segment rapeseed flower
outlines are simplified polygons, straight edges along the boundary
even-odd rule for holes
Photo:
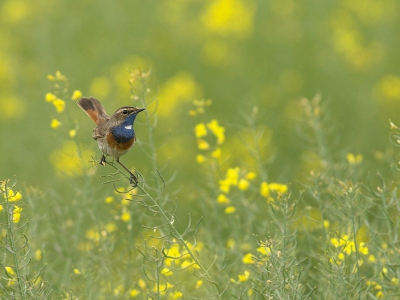
[[[53,118],[50,124],[50,127],[54,129],[55,129],[62,125],[62,123],[56,119]]]

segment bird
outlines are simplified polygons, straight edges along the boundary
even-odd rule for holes
[[[77,100],[78,106],[92,119],[97,126],[93,130],[93,134],[92,136],[97,142],[102,154],[99,164],[105,165],[106,161],[106,156],[110,156],[129,173],[131,184],[138,185],[138,178],[124,165],[120,161],[120,157],[127,153],[134,144],[136,140],[136,136],[133,127],[137,114],[145,110],[145,108],[138,108],[130,106],[125,106],[118,109],[110,116],[108,116],[101,102],[93,97],[84,97]]]

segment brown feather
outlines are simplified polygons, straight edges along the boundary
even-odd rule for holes
[[[100,125],[107,122],[109,118],[104,108],[100,102],[96,99],[92,97],[88,97],[90,98],[82,98],[77,101],[77,103],[86,114],[93,120],[96,125]]]

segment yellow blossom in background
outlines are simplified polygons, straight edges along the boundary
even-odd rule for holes
[[[198,163],[202,163],[206,161],[206,157],[204,155],[198,154],[196,157],[196,162]]]
[[[238,188],[243,191],[247,190],[250,185],[250,182],[248,180],[244,179],[240,179],[238,183]]]
[[[100,99],[104,98],[109,94],[112,87],[110,80],[106,77],[98,77],[93,79],[91,83],[89,88],[90,94],[95,95]]]
[[[74,271],[73,269],[74,274],[79,275],[81,275],[81,272],[78,270],[80,269],[74,268]]]
[[[392,100],[390,101],[400,100],[400,75],[390,74],[382,78],[378,84],[376,91],[378,97],[384,100]]]
[[[353,164],[353,165],[361,163],[363,159],[363,156],[361,154],[355,155],[351,153],[348,153],[346,156],[346,158],[349,164]]]
[[[161,274],[168,277],[168,276],[172,276],[174,274],[173,271],[172,271],[168,268],[164,267],[166,268],[164,268],[161,270]]]
[[[17,118],[22,116],[24,115],[26,110],[26,106],[23,101],[23,100],[16,96],[5,96],[7,97],[0,98],[0,104],[1,110],[0,119],[4,119],[4,120]]]
[[[200,123],[196,125],[194,130],[195,132],[196,139],[197,138],[201,138],[207,135],[207,129],[205,124],[204,123]]]
[[[228,240],[227,243],[226,247],[229,249],[233,249],[234,248],[236,243],[234,239],[233,240],[232,238]]]
[[[176,291],[174,292],[169,295],[169,299],[181,299],[183,296],[182,292]]]
[[[253,1],[249,0],[245,1],[239,0],[211,0],[205,10],[201,15],[201,21],[203,26],[207,31],[225,36],[234,36],[240,38],[249,36],[253,30],[253,21],[255,10],[255,5]]]
[[[225,214],[232,214],[236,212],[236,208],[233,206],[229,206],[225,208]]]
[[[254,172],[250,172],[246,174],[245,179],[250,180],[252,180],[256,178],[257,176],[258,175]]]
[[[119,285],[114,289],[113,294],[115,296],[119,296],[123,294],[124,292],[124,286],[120,284],[121,285]]]
[[[108,223],[105,227],[106,231],[109,233],[110,233],[114,232],[117,228],[116,224],[112,222]]]
[[[10,267],[8,267],[6,266],[5,268],[8,276],[12,277],[16,276],[16,274],[14,270]]]
[[[226,204],[230,203],[230,201],[224,194],[220,194],[217,199],[217,202],[222,204]]]
[[[256,250],[256,251],[265,256],[270,256],[271,254],[271,250],[270,248],[265,246],[260,246],[262,247],[258,247]]]
[[[45,96],[45,100],[48,102],[52,102],[57,99],[57,95],[56,97],[55,95],[51,93],[47,93]]]
[[[50,127],[54,129],[55,129],[62,125],[62,123],[56,119],[52,119],[51,124],[50,122]]]
[[[1,213],[4,209],[2,205],[0,203],[0,211]]]
[[[339,252],[337,256],[338,258],[338,259],[343,261],[345,259],[345,255],[341,252],[340,253]]]
[[[238,276],[239,282],[244,282],[248,281],[249,277],[250,277],[250,273],[248,271],[244,271],[244,273],[243,274],[239,274]]]
[[[159,100],[159,108],[158,113],[162,116],[167,116],[171,115],[176,108],[183,102],[188,102],[195,98],[201,94],[201,89],[199,84],[195,80],[192,75],[186,72],[181,72],[167,80],[167,81],[161,84],[158,98]]]
[[[229,194],[230,188],[230,181],[228,180],[219,180],[219,185],[220,191],[221,191],[227,194],[228,192]]]
[[[96,242],[96,243],[100,241],[100,235],[98,230],[92,229],[90,229],[86,231],[86,237],[90,240]]]
[[[200,268],[194,261],[188,260],[186,260],[181,263],[181,268],[185,269],[186,268],[194,269],[198,269]]]
[[[74,90],[71,98],[72,100],[76,100],[82,97],[82,92],[78,90]]]
[[[330,222],[328,220],[324,220],[323,223],[324,228],[328,229],[330,226]]]
[[[212,153],[211,151],[211,157],[218,158],[222,157],[221,156],[221,148],[219,148],[215,149]]]
[[[73,138],[76,136],[76,131],[74,128],[73,130],[69,130],[69,135],[72,139]]]
[[[198,280],[197,279],[195,288],[198,289],[203,283],[203,281],[202,280]]]
[[[90,164],[91,157],[95,157],[95,153],[90,149],[84,150],[83,153],[79,153],[76,143],[72,141],[68,141],[63,143],[61,148],[55,150],[50,156],[50,160],[59,175],[74,176],[82,175],[84,171],[87,172],[87,170],[94,170],[93,165]],[[80,158],[79,156],[83,156]]]
[[[266,182],[262,182],[260,188],[260,192],[261,196],[266,197],[264,198],[268,198],[270,195],[270,190],[268,184]]]
[[[283,194],[287,192],[288,190],[288,189],[287,185],[283,184],[275,183],[271,183],[267,186],[269,186],[269,189],[277,192],[280,194]]]
[[[211,122],[207,123],[207,127],[213,134],[217,139],[217,144],[220,145],[225,141],[225,128],[219,125],[217,120],[213,119]]]
[[[65,101],[61,99],[58,98],[52,101],[52,102],[55,107],[57,112],[60,113],[64,111],[65,105]]]
[[[20,214],[23,209],[22,208],[18,206],[14,206],[13,215],[13,221],[14,223],[18,223],[20,220]]]
[[[131,219],[131,217],[130,213],[126,212],[124,212],[121,216],[121,220],[125,222],[129,222]]]
[[[105,202],[108,203],[112,203],[114,201],[114,197],[113,196],[109,196],[105,198]]]
[[[253,255],[251,253],[247,253],[243,258],[242,260],[244,264],[253,264],[254,262]]]
[[[210,146],[207,141],[200,139],[198,141],[197,139],[198,147],[201,150],[207,150],[211,147]]]
[[[132,289],[129,294],[131,298],[132,297],[133,298],[139,295],[140,292],[136,289]]]
[[[139,279],[138,281],[138,285],[141,289],[145,289],[146,288],[146,284],[144,280],[143,279]]]
[[[376,262],[376,259],[374,255],[372,253],[370,256],[369,254],[368,261],[371,262]]]
[[[400,284],[399,283],[399,278],[393,277],[391,280],[391,284],[396,285]]]
[[[40,261],[42,258],[42,251],[39,249],[35,251],[34,256],[37,261]]]

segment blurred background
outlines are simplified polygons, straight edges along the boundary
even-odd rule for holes
[[[0,179],[16,177],[21,182],[44,190],[55,186],[61,193],[65,183],[65,175],[62,169],[62,154],[68,152],[69,130],[77,129],[76,138],[81,144],[89,160],[91,155],[100,158],[100,153],[91,136],[94,123],[69,99],[64,99],[68,108],[68,118],[57,112],[54,106],[45,101],[46,93],[54,91],[54,84],[46,77],[58,70],[69,79],[69,93],[79,89],[84,96],[94,96],[103,102],[109,114],[121,106],[138,105],[130,98],[129,72],[137,68],[152,71],[149,87],[159,102],[157,136],[160,145],[169,135],[169,143],[159,150],[159,165],[169,164],[165,172],[170,175],[176,172],[175,187],[197,186],[199,166],[196,162],[197,147],[193,129],[196,124],[216,119],[226,130],[225,154],[231,156],[230,167],[244,163],[237,146],[246,141],[238,138],[242,126],[246,124],[244,114],[250,115],[254,107],[258,107],[257,123],[266,130],[265,153],[274,158],[269,165],[270,180],[288,182],[306,171],[302,162],[306,146],[295,130],[299,99],[303,97],[312,98],[320,92],[328,114],[328,127],[332,127],[331,144],[345,154],[349,152],[362,154],[372,165],[384,160],[388,143],[389,119],[398,123],[400,108],[400,34],[400,2],[393,0],[349,0],[324,2],[284,0],[222,0],[108,1],[2,0],[0,5]],[[134,166],[144,175],[152,170],[138,146],[120,160],[130,167]],[[192,117],[189,113],[196,99],[211,99],[212,103],[203,114]],[[140,141],[146,131],[139,116],[135,128]],[[53,117],[63,124],[55,129],[50,126]]]

